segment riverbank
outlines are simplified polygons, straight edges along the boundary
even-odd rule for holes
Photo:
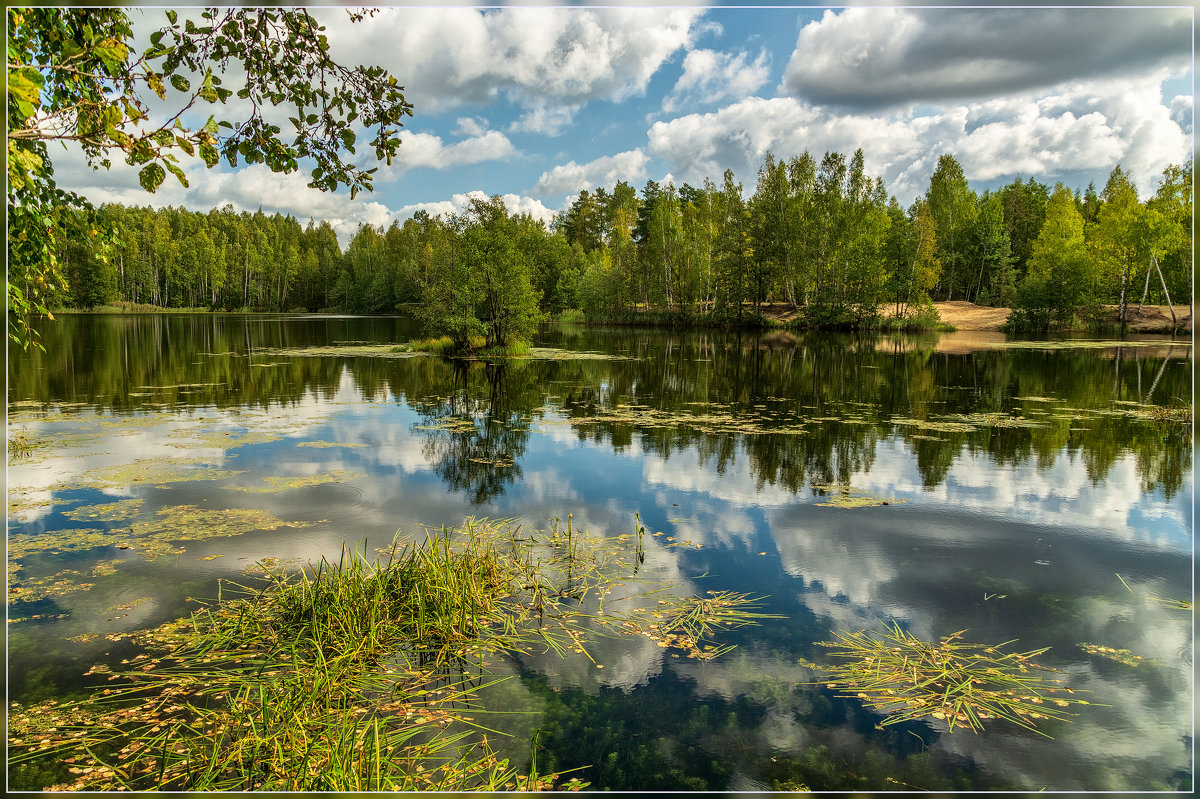
[[[942,322],[949,324],[962,331],[998,331],[1007,320],[1012,309],[986,307],[963,301],[933,303]],[[1192,327],[1192,319],[1189,308],[1185,306],[1175,308],[1175,320],[1173,323],[1170,307],[1165,305],[1146,305],[1139,310],[1137,304],[1130,304],[1127,309],[1127,323],[1129,332],[1146,333],[1167,333],[1182,331],[1190,334]],[[1119,307],[1115,305],[1103,305],[1104,321],[1114,329],[1119,328]]]
[[[988,307],[965,301],[933,302],[941,323],[960,331],[1000,331],[1013,310],[1005,307]],[[1131,303],[1127,310],[1127,324],[1129,332],[1142,333],[1192,333],[1192,317],[1188,306],[1176,306],[1173,322],[1170,307],[1165,305],[1147,305],[1141,308]],[[244,310],[216,312],[201,308],[170,309],[154,306],[123,303],[112,306],[103,306],[93,310],[63,309],[56,313],[270,313]],[[762,328],[774,325],[784,326],[794,321],[799,314],[787,303],[768,303],[760,306],[759,314],[747,318],[745,327]],[[669,326],[691,326],[681,315],[652,314],[645,324]],[[1117,305],[1103,305],[1106,325],[1114,329],[1119,329]],[[894,317],[894,307],[885,305],[880,311],[884,319]],[[639,325],[640,321],[631,317],[624,324]],[[301,311],[286,312],[293,315]]]
[[[941,323],[951,326],[959,331],[1000,331],[1011,313],[1011,308],[982,306],[966,301],[933,302]],[[1188,306],[1177,306],[1174,311],[1179,325],[1173,324],[1170,307],[1165,305],[1146,305],[1140,311],[1136,304],[1130,304],[1127,310],[1129,331],[1141,333],[1171,333],[1173,329],[1190,333],[1192,329],[1192,318]],[[776,324],[786,325],[795,319],[797,314],[789,305],[779,303],[762,306],[762,315]],[[1119,309],[1117,305],[1103,305],[1105,320],[1114,329],[1119,327],[1118,319]],[[886,306],[880,310],[886,319],[894,316],[894,307]]]

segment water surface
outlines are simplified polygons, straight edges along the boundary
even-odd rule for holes
[[[517,518],[534,529],[571,514],[575,525],[607,536],[633,532],[635,511],[648,529],[645,574],[691,594],[730,589],[763,597],[763,610],[783,617],[725,635],[738,649],[710,663],[689,660],[647,641],[599,640],[591,661],[533,654],[504,666],[514,676],[485,700],[521,714],[503,717],[514,758],[528,753],[531,731],[541,729],[542,769],[590,765],[581,775],[597,788],[739,790],[806,785],[814,789],[1188,790],[1192,782],[1192,616],[1169,603],[1192,599],[1192,439],[1180,416],[1191,407],[1192,349],[1164,337],[1091,347],[1009,342],[1002,336],[801,336],[564,327],[544,330],[535,345],[565,352],[501,364],[451,362],[435,358],[289,354],[291,348],[399,343],[417,332],[402,318],[169,315],[67,316],[44,330],[45,353],[9,351],[9,431],[47,445],[9,463],[9,699],[24,703],[76,690],[88,665],[120,655],[107,636],[173,619],[265,557],[304,563],[338,555],[344,544],[368,549],[470,517]],[[1050,739],[1000,722],[975,735],[933,721],[885,727],[856,700],[835,697],[798,660],[820,660],[831,630],[883,630],[894,621],[927,640],[964,630],[968,641],[1051,649],[1040,658],[1092,701],[1072,722],[1044,724]],[[1093,654],[1082,643],[1128,650],[1137,666]]]

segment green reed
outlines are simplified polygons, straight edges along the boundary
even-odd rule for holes
[[[990,646],[960,642],[964,630],[945,637],[936,643],[923,641],[893,624],[886,636],[868,632],[834,632],[835,641],[817,643],[831,650],[831,656],[846,662],[823,666],[805,662],[807,666],[827,675],[820,681],[843,696],[856,697],[872,709],[887,714],[879,727],[922,718],[944,720],[951,732],[958,728],[981,732],[985,720],[1003,719],[1045,736],[1035,725],[1040,720],[1067,720],[1072,715],[1063,708],[1091,703],[1073,697],[1074,691],[1045,676],[1057,671],[1030,660],[1046,652],[1047,648],[1021,653],[1000,651],[1011,642]]]
[[[688,656],[709,659],[730,649],[705,642],[716,631],[757,621],[749,596],[723,593],[702,598],[669,596],[661,585],[623,598],[634,606],[619,613],[604,609],[604,596],[627,581],[641,561],[641,539],[631,552],[626,537],[606,538],[581,533],[569,515],[566,535],[523,532],[516,522],[468,519],[461,528],[430,531],[422,544],[395,543],[376,557],[344,549],[339,559],[294,572],[266,569],[261,587],[231,584],[191,616],[132,637],[146,650],[109,676],[114,685],[83,701],[10,709],[10,775],[57,761],[68,768],[58,788],[214,791],[522,790],[581,787],[559,774],[526,774],[497,756],[473,718],[475,693],[495,682],[485,668],[489,659],[536,650],[589,657],[587,642],[592,635],[637,635],[685,650]],[[88,674],[111,671],[97,665]]]
[[[10,461],[30,456],[38,446],[44,446],[44,442],[38,441],[31,437],[27,429],[23,427],[18,431],[9,429],[6,441],[6,447],[8,455]]]

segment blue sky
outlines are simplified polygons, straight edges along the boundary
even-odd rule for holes
[[[345,241],[362,222],[385,226],[420,209],[449,214],[463,207],[470,192],[502,195],[512,212],[528,212],[547,220],[581,191],[626,180],[640,189],[648,179],[698,185],[730,168],[750,193],[765,152],[780,156],[864,149],[868,169],[905,205],[924,192],[939,155],[952,152],[977,190],[1004,184],[1018,175],[1080,188],[1093,180],[1099,188],[1116,162],[1131,170],[1145,194],[1166,165],[1184,162],[1193,150],[1193,13],[1191,8],[710,8],[676,6],[651,7],[388,8],[353,26],[342,9],[316,9],[340,62],[380,64],[396,75],[416,109],[403,131],[400,157],[391,168],[380,164],[374,194],[329,195],[305,188],[304,172],[276,176],[259,167],[235,170],[190,164],[191,189],[167,184],[153,197],[138,189],[134,170],[119,164],[110,171],[91,172],[72,152],[53,155],[61,184],[98,201],[185,206],[203,210],[223,204],[332,221]],[[133,12],[139,40],[163,23],[160,10]]]

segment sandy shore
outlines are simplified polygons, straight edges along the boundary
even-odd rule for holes
[[[995,331],[999,329],[1010,313],[1010,309],[986,307],[963,301],[934,303],[942,322],[955,326],[959,330]],[[1169,332],[1173,324],[1169,307],[1164,305],[1146,305],[1140,312],[1136,303],[1131,303],[1128,308],[1129,328],[1135,332]],[[1190,332],[1193,326],[1188,306],[1176,306],[1175,313],[1184,330]],[[1118,307],[1114,305],[1104,306],[1114,325],[1117,319]]]

